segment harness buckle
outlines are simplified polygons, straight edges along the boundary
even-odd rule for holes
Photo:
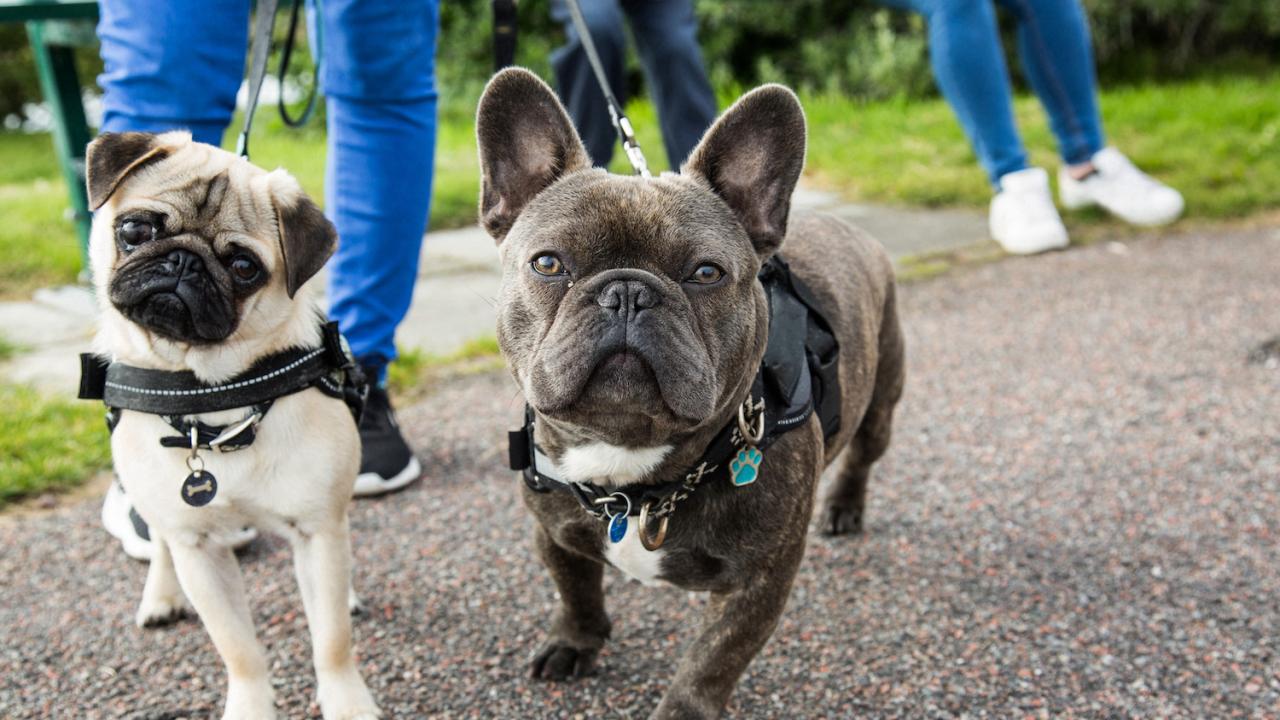
[[[215,438],[208,443],[210,449],[225,452],[241,448],[237,447],[228,448],[224,446],[252,427],[256,426],[262,418],[262,412],[255,412],[238,423],[225,429]],[[192,431],[194,439],[195,431],[194,425]]]

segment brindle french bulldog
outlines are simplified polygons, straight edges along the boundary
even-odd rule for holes
[[[530,670],[535,678],[562,680],[590,674],[611,628],[601,585],[606,563],[640,580],[710,593],[704,624],[679,662],[673,682],[651,718],[710,718],[721,714],[741,673],[769,638],[785,606],[801,558],[820,474],[843,450],[846,458],[825,500],[824,529],[832,534],[859,532],[870,465],[888,448],[893,410],[902,392],[904,352],[896,311],[892,264],[880,245],[862,232],[828,216],[805,215],[788,222],[790,200],[804,162],[806,122],[796,95],[782,86],[764,86],[745,95],[714,124],[678,174],[647,178],[613,175],[593,167],[560,102],[544,83],[526,70],[509,69],[492,78],[478,106],[477,129],[482,173],[481,222],[499,244],[503,267],[498,342],[533,413],[537,448],[560,479],[608,488],[671,482],[697,463],[714,437],[733,422],[759,370],[769,334],[769,309],[757,272],[785,244],[785,260],[819,302],[839,343],[840,430],[826,439],[815,415],[764,450],[758,481],[740,488],[727,481],[700,485],[672,512],[664,543],[650,551],[656,531],[631,517],[621,541],[610,540],[608,523],[588,513],[571,492],[524,492],[524,500],[537,519],[536,546],[563,603]]]

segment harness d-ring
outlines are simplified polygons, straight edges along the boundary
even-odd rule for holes
[[[654,551],[660,548],[664,542],[667,532],[669,520],[669,516],[665,516],[660,519],[657,531],[653,536],[649,535],[649,511],[652,504],[652,500],[642,505],[639,518],[638,535],[642,545],[647,551]]]
[[[747,399],[738,409],[738,429],[746,443],[753,446],[757,445],[763,437],[765,426],[763,410],[754,416],[754,429],[748,419],[748,410],[754,405],[749,395]]]

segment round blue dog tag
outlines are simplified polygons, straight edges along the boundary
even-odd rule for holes
[[[627,532],[628,520],[626,514],[619,514],[612,517],[609,524],[609,537],[611,542],[615,544],[621,542]]]

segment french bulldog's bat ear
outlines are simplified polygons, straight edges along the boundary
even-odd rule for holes
[[[337,232],[333,225],[314,202],[302,192],[293,179],[282,171],[275,171],[287,179],[288,187],[273,192],[273,197],[283,261],[287,294],[292,299],[299,288],[322,268],[337,248]]]
[[[682,167],[682,173],[701,176],[729,206],[741,221],[759,256],[765,258],[777,251],[785,236],[792,195],[803,167],[806,141],[806,125],[803,110],[795,93],[780,85],[764,85],[744,95],[713,124]]]
[[[86,157],[86,180],[90,209],[97,210],[107,201],[127,176],[144,166],[163,159],[170,154],[170,148],[160,143],[158,136],[149,133],[135,132],[103,133],[88,145]]]
[[[586,151],[563,107],[550,87],[530,71],[520,68],[509,68],[495,75],[487,85],[478,105],[476,128],[482,179],[480,206],[480,222],[494,239],[501,243],[527,203],[540,192],[566,173],[590,167],[591,163]]]

